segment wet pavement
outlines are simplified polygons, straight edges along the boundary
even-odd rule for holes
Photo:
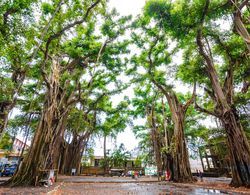
[[[168,195],[172,194],[183,195],[201,195],[224,194],[236,195],[237,194],[250,194],[250,190],[245,188],[232,188],[228,186],[230,179],[226,178],[204,178],[204,182],[188,183],[158,182],[156,177],[142,177],[137,179],[133,179],[129,177],[113,177],[79,176],[59,176],[57,183],[47,188],[45,187],[22,187],[14,188],[0,187],[0,193],[5,195],[12,194],[14,195],[19,194],[32,194],[69,195],[73,194],[74,195],[82,194],[85,195],[101,195],[105,194],[110,195],[124,195],[122,194],[131,195]]]
[[[58,179],[63,183],[54,194],[56,195],[59,194],[96,194],[107,194],[111,195],[122,194],[150,195],[163,195],[172,194],[195,195],[228,194],[250,194],[250,191],[243,190],[241,193],[234,190],[230,188],[229,189],[225,188],[230,182],[231,178],[204,178],[204,181],[191,184],[184,184],[168,182],[158,182],[157,177],[141,177],[137,179],[133,179],[129,177],[107,177],[85,176],[76,176],[72,177],[66,176],[62,176]],[[219,184],[218,189],[214,188],[212,184]]]
[[[124,195],[122,194],[145,195],[166,195],[170,194],[191,195],[195,195],[228,194],[238,194],[236,193],[229,193],[218,190],[207,189],[187,187],[177,187],[171,184],[165,185],[160,185],[156,183],[65,183],[55,192],[51,194],[55,195],[62,194],[62,195],[75,194],[86,194],[95,195],[104,194],[115,195],[119,194]]]
[[[99,177],[93,176],[60,176],[58,179],[58,181],[62,181],[66,183],[68,182],[77,183],[138,183],[142,182],[147,183],[158,182],[158,181],[157,177],[142,177],[134,179],[133,179],[130,177],[120,177],[116,176],[112,177],[105,177],[97,176]]]

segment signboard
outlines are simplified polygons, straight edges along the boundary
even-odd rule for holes
[[[155,167],[146,167],[145,170],[145,175],[148,176],[157,175],[157,168]]]
[[[75,176],[76,174],[76,168],[72,168],[72,170],[71,175]]]

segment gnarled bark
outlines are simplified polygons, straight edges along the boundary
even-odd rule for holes
[[[230,159],[232,175],[232,180],[231,185],[236,186],[245,186],[250,187],[250,152],[249,143],[244,132],[242,128],[238,117],[234,110],[230,110],[223,115],[222,119],[224,127],[226,131],[228,146],[229,144]]]
[[[157,126],[156,118],[154,112],[154,105],[148,109],[148,121],[150,125],[151,129],[151,137],[153,145],[153,149],[155,157],[157,169],[157,173],[158,179],[159,180],[163,170],[162,171],[163,165],[161,151],[161,139],[158,127]]]
[[[195,92],[192,96],[186,103],[185,105],[181,105],[183,104],[177,100],[176,94],[170,89],[166,89],[168,88],[164,85],[159,83],[154,79],[153,71],[152,73],[153,65],[152,54],[152,50],[155,45],[153,45],[150,49],[148,56],[149,60],[149,66],[150,64],[149,71],[148,71],[151,76],[151,80],[160,91],[164,94],[167,99],[171,112],[172,116],[172,120],[174,123],[174,150],[172,153],[173,162],[174,170],[174,174],[173,179],[177,182],[191,182],[193,181],[193,177],[191,171],[188,152],[184,134],[185,116],[186,112],[189,107],[194,101],[195,97]],[[196,91],[195,90],[196,86],[194,86],[194,92]],[[155,43],[156,44],[157,40]]]
[[[70,143],[64,143],[66,144],[65,148],[63,152],[63,156],[60,168],[60,173],[62,174],[66,174],[71,175],[71,172],[73,168],[76,169],[76,172],[78,176],[80,173],[80,169],[82,153],[84,150],[89,138],[90,134],[90,132],[86,132],[85,134],[80,136],[76,133],[73,134],[72,142]]]
[[[232,100],[233,88],[232,61],[230,61],[228,72],[227,76],[224,83],[224,86],[222,87],[219,81],[219,77],[214,64],[211,50],[208,42],[204,40],[202,32],[202,27],[209,5],[210,1],[207,0],[206,5],[204,9],[203,14],[201,25],[197,33],[197,44],[199,52],[204,59],[206,63],[206,70],[212,85],[212,91],[215,97],[213,100],[216,104],[215,111],[211,113],[218,117],[222,122],[224,126],[226,133],[229,149],[230,158],[232,173],[232,180],[231,185],[236,186],[250,186],[250,147],[244,131],[243,130],[241,125]]]
[[[250,54],[250,36],[245,24],[244,24],[242,16],[242,11],[246,8],[250,6],[250,4],[249,0],[245,0],[241,1],[231,0],[232,7],[233,7],[235,11],[233,15],[234,17],[234,22],[235,28],[237,32],[243,39],[246,44],[248,50],[248,54]],[[248,22],[250,21],[248,17]]]
[[[57,166],[58,160],[58,152],[56,145],[56,139],[58,136],[65,120],[64,116],[58,119],[52,116],[48,116],[49,112],[46,106],[44,111],[42,117],[32,142],[31,147],[28,154],[24,159],[20,168],[18,171],[8,182],[11,185],[34,185],[37,177],[41,180],[42,171],[50,169],[57,169],[58,165]],[[54,122],[59,119],[58,123]]]
[[[162,159],[163,165],[162,170],[166,170],[172,172],[170,180],[172,180],[174,175],[173,164],[173,159],[169,149],[170,149],[170,141],[173,136],[171,132],[167,129],[167,120],[168,120],[165,113],[165,104],[162,97],[162,107],[163,121],[164,135],[164,139],[162,139],[162,147],[164,147],[169,150],[162,151]],[[170,124],[170,121],[169,122]]]
[[[173,92],[172,92],[168,94],[168,100],[172,115],[172,119],[174,123],[174,138],[173,136],[175,146],[174,150],[172,153],[174,166],[173,167],[174,171],[174,175],[173,177],[174,181],[181,182],[191,182],[194,180],[193,179],[190,166],[189,159],[188,151],[184,133],[185,121],[185,115],[186,111],[184,110],[182,105],[178,100],[176,96]]]
[[[41,179],[42,171],[50,169],[58,169],[59,148],[57,147],[58,143],[58,137],[63,134],[64,125],[68,114],[69,108],[61,104],[62,100],[62,92],[59,88],[59,72],[57,63],[53,63],[52,73],[49,79],[49,85],[50,85],[46,94],[46,99],[44,105],[43,110],[40,121],[37,128],[28,154],[24,159],[21,166],[17,172],[7,183],[12,186],[21,185],[30,185],[35,184],[36,179]]]

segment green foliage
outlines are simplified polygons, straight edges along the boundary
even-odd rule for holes
[[[88,161],[88,160],[93,161],[94,159],[94,150],[91,146],[90,148],[87,148],[85,154],[82,158],[82,162],[81,160],[83,166],[91,166],[91,165]]]
[[[148,0],[141,15],[131,22],[132,16],[119,16],[116,10],[107,11],[106,1],[102,0],[91,11],[87,11],[94,2],[81,0],[69,1],[43,1],[21,0],[10,1],[2,0],[0,4],[0,96],[1,115],[8,114],[14,107],[19,109],[22,114],[9,121],[7,130],[10,135],[22,132],[29,127],[34,134],[42,113],[48,102],[49,89],[54,87],[49,82],[54,76],[58,77],[58,91],[56,116],[68,111],[67,123],[66,128],[68,132],[82,134],[90,130],[92,134],[115,137],[131,123],[131,119],[142,118],[146,119],[144,124],[133,126],[133,130],[140,143],[142,154],[137,160],[138,164],[143,161],[149,164],[154,163],[152,147],[152,138],[150,132],[150,123],[149,108],[154,108],[156,122],[161,138],[165,136],[164,122],[167,122],[166,128],[171,138],[173,133],[173,123],[171,119],[172,114],[168,105],[162,105],[163,94],[153,83],[153,81],[163,86],[166,91],[174,92],[174,81],[180,80],[191,86],[195,81],[200,89],[206,88],[205,92],[197,96],[197,103],[208,110],[214,110],[217,105],[208,93],[212,85],[207,73],[205,63],[197,48],[196,37],[203,15],[205,0],[178,0],[174,1],[158,0]],[[246,54],[246,45],[240,36],[234,32],[233,22],[230,17],[233,10],[226,0],[215,0],[210,3],[207,16],[205,18],[202,32],[210,46],[209,51],[212,55],[221,85],[224,84],[228,71],[231,65],[233,70],[233,85],[234,89],[233,104],[239,111],[243,127],[250,138],[249,109],[249,90],[245,93],[241,93],[239,89],[244,83],[250,82],[249,71],[249,58]],[[191,105],[186,114],[185,133],[191,149],[201,144],[218,144],[224,140],[224,132],[221,128],[209,129],[198,122],[206,117],[198,112]],[[130,155],[121,144],[108,159],[112,166],[123,166]],[[126,98],[114,106],[112,102],[113,95],[117,95],[133,83],[135,97],[130,100]],[[183,104],[190,98],[191,94],[176,93],[178,100]],[[7,133],[3,135],[0,146],[8,149],[10,137]],[[172,145],[160,148],[162,153],[170,153],[174,147],[172,141]],[[58,63],[58,71],[55,76],[51,68],[54,62]],[[120,79],[124,74],[132,81],[127,83]],[[246,9],[243,14],[243,18],[248,18],[250,12]],[[28,122],[27,117],[31,114],[35,116]],[[93,150],[88,150],[88,155],[93,157]],[[127,34],[128,30],[132,30],[130,38]],[[179,61],[175,61],[176,55],[180,56]],[[220,24],[224,22],[228,23],[228,27]],[[218,153],[224,153],[217,148]]]
[[[142,162],[143,158],[142,156],[137,156],[134,162],[135,167],[141,167],[142,166]]]
[[[12,147],[13,141],[11,137],[8,133],[3,133],[5,134],[1,137],[0,144],[0,149],[7,150],[7,151],[11,151],[12,149]]]
[[[119,147],[114,150],[109,158],[109,165],[110,167],[123,168],[125,166],[125,162],[131,158],[131,156],[130,152],[126,151],[124,144],[121,144]]]
[[[19,86],[23,81],[23,74],[27,71],[27,59],[30,52],[28,48],[33,43],[34,36],[29,34],[33,29],[32,25],[34,24],[33,17],[31,14],[32,6],[38,2],[29,0],[21,1],[12,1],[10,2],[5,0],[0,3],[0,46],[1,44],[0,53],[0,89],[0,102],[4,104],[13,103],[13,97],[17,95],[17,92],[20,86]]]
[[[172,2],[160,0],[151,0],[146,3],[144,10],[144,15],[153,18],[156,26],[160,29],[163,29],[165,34],[177,41],[177,45],[182,49],[182,62],[177,68],[176,78],[190,84],[196,81],[201,88],[206,88],[205,92],[198,101],[198,103],[208,110],[213,110],[216,108],[216,104],[207,92],[211,89],[212,85],[207,72],[206,65],[203,58],[199,53],[196,41],[197,32],[202,18],[206,0],[198,1],[194,1],[180,0]],[[225,1],[221,1],[210,1],[207,14],[204,19],[204,23],[202,31],[204,37],[209,45],[209,49],[213,58],[220,82],[222,86],[225,81],[228,74],[228,71],[232,65],[233,71],[233,87],[235,92],[233,98],[235,107],[244,115],[242,111],[242,104],[246,105],[246,101],[243,100],[248,97],[248,93],[242,95],[237,88],[247,81],[249,76],[246,76],[249,68],[249,57],[246,56],[246,45],[240,36],[233,31],[234,27],[231,15],[233,14],[232,6]],[[250,11],[244,10],[242,14],[247,15]],[[245,130],[248,129],[243,116],[242,121],[246,126]]]
[[[13,82],[8,78],[0,77],[0,95],[1,93],[0,98],[0,102],[8,101],[6,102],[12,101],[12,97],[11,94],[13,90],[14,86],[13,87]]]

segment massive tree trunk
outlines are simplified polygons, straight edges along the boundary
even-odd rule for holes
[[[151,128],[151,138],[153,143],[153,147],[156,163],[157,168],[157,172],[158,180],[160,180],[160,177],[162,173],[162,169],[163,165],[161,151],[161,143],[159,130],[157,126],[157,123],[156,118],[154,112],[154,105],[153,105],[148,112],[149,112],[148,115],[150,120],[149,121]]]
[[[229,110],[231,111],[226,112],[222,118],[223,124],[226,131],[227,139],[229,147],[230,156],[230,160],[232,173],[232,180],[231,185],[234,186],[243,186],[250,187],[250,152],[249,143],[244,132],[242,128],[238,117],[234,110]]]
[[[20,185],[30,185],[35,184],[35,181],[40,179],[43,171],[50,169],[57,169],[58,167],[59,150],[57,138],[63,133],[62,130],[64,126],[68,113],[69,107],[65,107],[61,105],[62,99],[62,92],[59,88],[59,72],[57,63],[53,63],[53,70],[49,80],[49,85],[46,95],[46,99],[44,104],[43,111],[30,148],[28,155],[24,159],[20,168],[18,171],[7,183],[13,186]]]
[[[31,185],[35,184],[36,178],[41,179],[42,171],[50,169],[58,169],[58,161],[59,153],[57,145],[57,138],[62,128],[63,124],[65,120],[65,117],[57,118],[53,117],[50,112],[48,108],[49,107],[45,107],[45,111],[43,113],[39,124],[32,142],[31,147],[28,154],[22,163],[20,168],[16,174],[7,182],[11,185]]]
[[[67,151],[69,146],[70,138],[69,136],[69,139],[67,141],[63,139],[62,143],[61,141],[60,152],[60,157],[59,170],[59,174],[66,174],[66,167]]]
[[[54,146],[51,148],[53,148],[51,156],[53,156],[54,160],[54,168],[55,166],[57,170],[59,173],[60,164],[61,166],[62,156],[62,148],[64,139],[64,135],[66,128],[68,113],[69,112],[65,113],[65,115],[62,120],[63,120],[61,126],[60,130],[61,129],[55,137]]]
[[[163,120],[162,125],[164,129],[164,139],[163,137],[161,141],[162,143],[162,147],[166,148],[165,149],[162,153],[162,159],[163,165],[162,170],[172,171],[171,172],[173,173],[173,162],[171,153],[169,149],[170,149],[170,141],[173,135],[172,134],[167,127],[167,124],[170,123],[170,122],[166,115],[165,110],[165,104],[162,97],[162,108]],[[171,175],[173,176],[173,174]]]
[[[82,156],[82,152],[84,149],[87,143],[86,143],[91,133],[87,132],[85,134],[80,136],[76,133],[73,134],[73,138],[71,143],[66,145],[63,155],[64,157],[61,168],[60,173],[65,174],[71,175],[71,173],[72,169],[76,169],[76,172],[79,176],[80,172],[80,165]]]
[[[174,168],[174,173],[173,179],[177,182],[191,182],[193,181],[193,177],[191,171],[189,160],[189,157],[184,133],[185,121],[185,115],[188,108],[194,101],[195,94],[194,92],[192,96],[186,103],[184,106],[181,102],[178,101],[178,100],[175,93],[165,85],[158,82],[154,79],[154,75],[152,71],[154,66],[154,64],[152,58],[152,50],[154,46],[150,48],[150,50],[148,56],[149,60],[149,64],[150,66],[148,71],[151,77],[151,80],[157,87],[165,96],[168,102],[171,112],[172,116],[172,120],[174,123],[174,135],[172,141],[173,139],[174,145],[174,150],[172,153]],[[194,87],[194,91],[195,93],[195,85]]]
[[[172,152],[174,168],[174,175],[173,177],[174,181],[181,182],[189,182],[193,181],[189,160],[189,156],[186,142],[184,133],[185,121],[185,115],[186,111],[185,111],[183,106],[178,100],[174,92],[170,92],[172,93],[169,93],[167,98],[169,103],[172,115],[172,119],[174,123],[174,134],[173,139],[174,147],[174,151]]]
[[[202,33],[202,28],[199,28],[197,35],[197,44],[201,55],[204,59],[206,63],[206,69],[212,85],[212,89],[214,94],[213,99],[216,103],[216,111],[214,114],[216,116],[221,120],[224,126],[226,133],[229,149],[230,158],[232,173],[232,180],[231,185],[236,186],[250,186],[250,150],[249,143],[244,132],[240,123],[239,118],[234,107],[232,98],[233,92],[233,81],[232,68],[229,68],[228,74],[225,81],[223,89],[220,83],[218,74],[215,68],[211,52],[208,48],[210,48],[208,44],[204,39]],[[207,11],[205,9],[204,13]],[[214,113],[210,112],[206,112],[209,113]],[[208,9],[208,5],[206,8]]]
[[[174,171],[174,175],[173,177],[174,181],[179,182],[191,182],[193,181],[193,177],[191,171],[189,160],[189,156],[187,148],[187,146],[184,133],[185,123],[185,115],[188,108],[193,102],[194,101],[195,93],[194,93],[193,94],[191,98],[187,101],[185,105],[181,105],[183,104],[177,100],[176,94],[172,91],[167,90],[166,88],[158,83],[153,79],[154,84],[160,89],[165,96],[168,102],[171,112],[172,116],[172,120],[174,124],[174,135],[172,141],[174,145],[174,151],[172,152]],[[194,85],[194,91],[195,92],[195,87]]]

